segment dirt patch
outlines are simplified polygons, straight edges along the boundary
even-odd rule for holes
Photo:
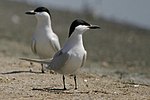
[[[123,80],[116,79],[108,75],[102,75],[87,73],[85,71],[81,71],[79,75],[77,76],[78,88],[77,90],[74,90],[74,84],[73,77],[69,76],[66,76],[66,84],[67,90],[63,90],[62,77],[62,75],[58,74],[51,74],[47,72],[43,75],[40,71],[41,66],[38,64],[34,64],[32,68],[33,68],[33,73],[29,72],[29,62],[27,62],[21,61],[16,58],[5,57],[1,57],[0,60],[0,99],[3,100],[14,100],[12,99],[22,100],[26,99],[31,100],[51,99],[72,100],[97,100],[101,99],[108,100],[108,99],[115,100],[148,100],[150,97],[150,86],[148,85],[131,83],[122,81]]]

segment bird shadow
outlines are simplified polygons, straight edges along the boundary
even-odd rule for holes
[[[31,90],[39,91],[52,93],[59,94],[72,94],[76,93],[81,94],[88,94],[90,92],[88,91],[78,91],[76,90],[72,91],[71,89],[67,89],[55,88],[34,88]]]
[[[1,74],[11,74],[24,73],[31,73],[40,74],[44,74],[41,72],[29,71],[12,71],[8,72],[0,73]]]
[[[64,92],[69,90],[70,89],[65,90],[67,89],[55,88],[34,88],[31,90],[37,91],[48,92],[52,92],[56,94],[62,93],[66,93]]]

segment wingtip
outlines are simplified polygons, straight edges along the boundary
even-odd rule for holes
[[[27,58],[21,57],[20,57],[17,59],[24,60]]]
[[[22,57],[19,57],[20,60],[26,60],[24,61],[34,62],[38,63],[47,64],[52,60],[50,59],[35,59]]]

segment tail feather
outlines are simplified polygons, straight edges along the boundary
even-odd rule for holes
[[[49,59],[38,59],[26,58],[22,57],[18,59],[23,60],[25,60],[26,61],[39,63],[44,64],[49,64],[52,59],[53,58]]]

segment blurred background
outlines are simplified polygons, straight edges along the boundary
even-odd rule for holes
[[[32,32],[33,34],[36,24],[36,20],[34,16],[29,16],[25,15],[25,12],[36,8],[39,6],[43,6],[47,7],[50,11],[52,16],[52,26],[55,33],[57,33],[60,39],[61,45],[64,43],[68,35],[68,31],[70,25],[74,19],[79,18],[83,19],[92,24],[96,24],[100,26],[102,30],[95,30],[89,31],[84,34],[84,42],[88,55],[86,66],[87,70],[94,73],[113,74],[118,75],[118,77],[123,78],[126,76],[137,78],[139,82],[142,79],[148,79],[145,81],[150,83],[149,77],[150,79],[150,16],[149,7],[150,1],[146,0],[84,0],[60,0],[62,1],[54,0],[0,0],[0,57],[31,57],[38,58],[31,51],[30,47]]]

